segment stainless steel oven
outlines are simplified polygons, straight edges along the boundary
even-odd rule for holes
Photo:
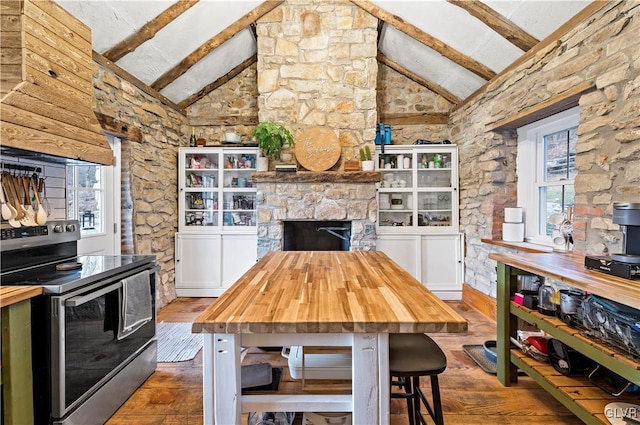
[[[34,383],[34,416],[37,424],[103,424],[118,408],[155,370],[157,363],[156,324],[155,308],[156,272],[155,257],[149,255],[91,256],[76,256],[75,245],[79,236],[76,222],[50,223],[39,228],[3,229],[2,270],[2,285],[42,285],[46,294],[32,299],[32,351]],[[126,310],[138,311],[136,301],[150,312],[130,328],[124,328]],[[131,297],[130,287],[134,279],[138,287],[137,298]],[[129,296],[129,308],[123,301]]]

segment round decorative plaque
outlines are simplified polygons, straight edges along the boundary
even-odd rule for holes
[[[342,148],[339,141],[333,130],[323,127],[315,127],[307,130],[302,133],[296,138],[295,147],[295,153],[297,161],[306,169],[312,171],[326,171],[335,165],[340,157]]]

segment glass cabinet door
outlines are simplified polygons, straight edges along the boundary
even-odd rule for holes
[[[451,158],[449,153],[440,153],[442,152],[430,153],[421,152],[417,154],[418,158],[417,175],[417,196],[418,226],[452,226],[453,203]]]
[[[216,153],[188,153],[184,155],[184,166],[183,185],[184,191],[181,196],[184,196],[183,203],[184,201],[183,223],[185,227],[198,226],[214,226],[218,225],[219,215],[218,185],[219,173],[219,155]]]
[[[236,228],[243,233],[248,231],[247,227],[256,226],[256,190],[252,180],[252,173],[256,171],[257,149],[213,147],[209,148],[180,148],[180,192],[179,213],[180,217],[179,232],[218,232],[228,230],[232,233]]]
[[[397,146],[385,147],[385,153],[377,151],[377,168],[381,175],[381,180],[378,187],[378,227],[382,233],[439,233],[457,231],[457,216],[458,212],[457,185],[457,158],[455,148],[438,146]]]
[[[255,171],[257,155],[254,151],[250,153],[232,151],[222,153],[224,156],[224,172],[223,191],[223,220],[222,224],[224,227],[239,226],[256,226],[256,191],[251,176]]]

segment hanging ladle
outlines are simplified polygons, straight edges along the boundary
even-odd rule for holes
[[[37,182],[35,174],[31,179],[31,184],[34,191],[35,198],[37,203],[37,207],[36,222],[40,225],[44,225],[47,221],[48,215],[41,202],[38,191]]]

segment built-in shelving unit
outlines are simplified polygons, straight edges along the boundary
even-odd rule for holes
[[[256,170],[257,147],[222,147],[180,148],[178,157],[179,173],[178,179],[179,199],[179,231],[176,235],[176,292],[178,296],[196,297],[201,296],[220,296],[232,283],[255,263],[257,256],[257,237],[256,190],[253,175]]]
[[[454,300],[461,299],[463,273],[463,236],[459,231],[458,158],[457,146],[448,144],[427,145],[392,145],[378,146],[375,157],[376,168],[381,177],[378,186],[378,206],[377,249],[383,251],[441,298]]]
[[[640,386],[640,362],[629,353],[587,336],[580,329],[572,327],[557,318],[548,316],[514,303],[512,299],[517,287],[517,276],[533,274],[560,281],[564,284],[637,308],[640,297],[640,282],[611,276],[584,268],[584,258],[568,254],[534,254],[530,253],[504,254],[493,253],[490,257],[498,262],[497,328],[498,378],[503,385],[508,386],[517,381],[517,369],[522,370],[539,384],[585,423],[591,425],[610,423],[605,415],[605,406],[612,402],[638,402],[638,395],[625,395],[614,397],[595,387],[585,375],[566,376],[556,371],[551,364],[537,361],[511,346],[510,339],[516,335],[517,318],[531,324],[615,373]]]

